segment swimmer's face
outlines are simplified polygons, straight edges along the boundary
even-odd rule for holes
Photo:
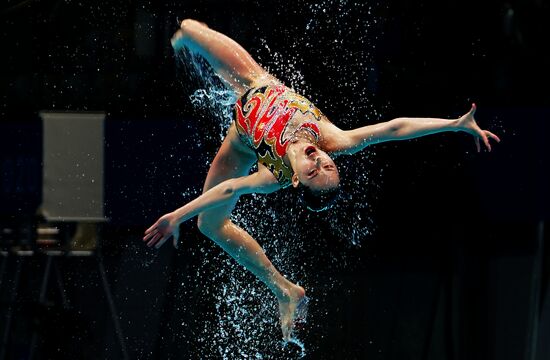
[[[294,174],[292,178],[293,187],[297,187],[300,183],[314,191],[320,191],[334,188],[338,186],[340,181],[338,169],[329,155],[314,145],[306,144],[297,151],[293,166]]]

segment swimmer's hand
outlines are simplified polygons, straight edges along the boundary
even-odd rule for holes
[[[491,145],[489,141],[490,138],[500,142],[500,140],[498,136],[486,130],[482,130],[477,124],[474,118],[474,116],[476,109],[476,105],[472,103],[472,107],[469,112],[462,116],[457,120],[457,125],[458,130],[466,132],[474,136],[477,150],[479,152],[481,151],[480,140],[481,138],[489,152],[491,150]]]
[[[146,230],[144,235],[143,240],[150,247],[154,246],[158,249],[171,237],[173,237],[173,241],[174,247],[178,248],[179,230],[179,224],[177,215],[172,212],[161,216],[151,227]]]

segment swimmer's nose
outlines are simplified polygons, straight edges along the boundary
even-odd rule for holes
[[[315,161],[316,161],[316,166],[319,170],[321,166],[321,158],[319,157],[317,157]]]

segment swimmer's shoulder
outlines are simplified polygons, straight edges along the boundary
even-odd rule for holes
[[[325,116],[323,115],[321,120],[318,125],[321,135],[319,141],[319,145],[322,150],[335,156],[341,155],[343,154],[340,150],[342,143],[346,141],[347,137],[346,132],[335,125]]]
[[[267,194],[275,192],[283,187],[281,185],[274,175],[266,166],[259,162],[258,163],[258,171],[250,175],[250,184],[252,184],[255,193],[260,193]]]

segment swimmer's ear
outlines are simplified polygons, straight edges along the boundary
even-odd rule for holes
[[[296,173],[295,172],[292,176],[292,185],[295,189],[296,188],[299,186],[300,182]]]

